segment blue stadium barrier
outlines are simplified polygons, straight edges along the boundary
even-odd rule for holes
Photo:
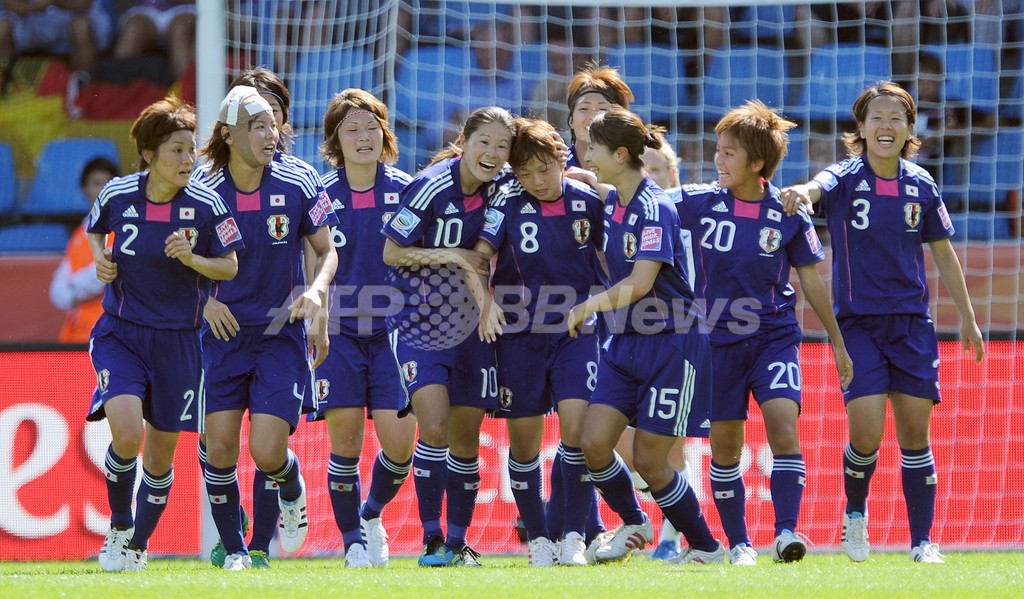
[[[64,253],[70,237],[68,230],[65,226],[54,223],[31,223],[29,224],[15,224],[0,228],[0,254],[51,253]]]
[[[705,118],[713,121],[722,117],[725,113],[749,100],[759,99],[771,108],[782,108],[784,103],[785,55],[781,49],[750,46],[736,46],[717,50],[712,54],[704,80],[704,100]]]
[[[867,86],[877,81],[891,79],[892,72],[888,51],[881,47],[852,44],[840,44],[836,46],[819,47],[812,49],[809,82],[800,90],[797,110],[806,109],[811,120],[851,120],[850,107]]]
[[[926,51],[937,56],[944,61],[946,78],[945,83],[945,100],[958,103],[983,112],[995,112],[999,99],[999,70],[995,51],[989,48],[973,47],[968,44],[951,44],[944,48],[932,48]]]
[[[290,117],[290,122],[295,129],[311,128],[321,124],[323,116],[330,101],[336,93],[348,88],[360,88],[371,92],[380,97],[379,90],[374,90],[375,74],[373,67],[373,53],[363,48],[337,48],[333,49],[308,51],[298,56],[295,74],[289,88],[293,101]]]

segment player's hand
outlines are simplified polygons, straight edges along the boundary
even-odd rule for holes
[[[592,313],[586,307],[586,301],[571,308],[567,316],[567,321],[569,336],[577,339],[580,333],[579,329],[587,320]]]
[[[808,214],[814,214],[814,208],[806,186],[804,185],[794,185],[781,190],[780,198],[783,205],[783,210],[785,214],[791,216],[797,213],[801,204],[807,209]]]
[[[180,260],[185,266],[191,266],[193,260],[192,247],[187,238],[178,232],[174,232],[165,239],[165,254],[170,258]]]
[[[565,143],[563,138],[557,131],[553,131],[551,134],[552,139],[554,140],[556,152],[556,156],[560,163],[563,171],[565,169],[569,156],[569,148]]]
[[[237,336],[240,328],[236,320],[228,306],[212,297],[209,297],[203,311],[203,317],[209,325],[216,339],[226,341]]]
[[[307,334],[308,340],[308,349],[311,366],[314,369],[318,367],[325,361],[329,351],[328,317],[327,310],[321,308],[317,310],[313,318]]]
[[[985,351],[983,338],[979,328],[975,322],[962,323],[960,334],[964,350],[969,353],[973,353],[975,362],[980,364],[984,356]]]
[[[597,189],[598,181],[596,176],[593,172],[577,167],[571,167],[565,171],[565,177],[579,181],[593,188]]]
[[[848,388],[853,379],[853,363],[844,345],[833,345],[833,349],[834,359],[841,385],[844,390]]]
[[[96,275],[98,280],[104,283],[110,283],[116,279],[118,272],[117,264],[113,262],[112,252],[108,249],[104,249],[101,258],[96,263]]]
[[[490,271],[490,256],[482,252],[469,249],[454,249],[450,251],[455,252],[455,263],[468,272],[480,275],[487,276]]]
[[[503,327],[507,324],[505,318],[503,310],[501,310],[496,302],[489,298],[482,310],[478,327],[478,335],[481,340],[492,344],[503,332]]]
[[[315,289],[307,289],[304,293],[295,300],[288,308],[290,313],[289,318],[289,323],[293,323],[298,320],[305,320],[312,319],[323,305],[320,295]]]

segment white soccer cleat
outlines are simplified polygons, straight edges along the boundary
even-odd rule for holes
[[[355,543],[345,551],[345,567],[350,569],[361,568],[367,568],[371,567],[371,562],[367,553],[367,549],[363,544]]]
[[[783,530],[775,539],[772,548],[772,558],[775,563],[788,563],[800,561],[805,556],[807,549],[807,542],[804,536],[789,530]]]
[[[364,539],[366,542],[366,549],[371,566],[376,567],[384,567],[388,565],[389,561],[389,553],[388,536],[380,517],[369,520],[360,519],[361,528]]]
[[[743,543],[732,548],[729,552],[729,564],[736,566],[757,566],[757,552],[749,544]]]
[[[925,542],[911,549],[910,554],[910,560],[916,563],[939,564],[944,563],[944,555],[940,553],[939,546],[936,544]]]
[[[98,556],[98,560],[102,570],[108,572],[120,571],[124,569],[123,562],[123,551],[132,537],[134,532],[134,528],[130,528],[122,530],[111,528],[106,535],[105,540]]]
[[[294,553],[300,549],[306,537],[308,529],[308,522],[306,512],[306,492],[303,478],[300,474],[299,480],[301,492],[298,498],[293,501],[285,501],[279,497],[279,504],[281,512],[279,527],[279,541],[282,549],[289,553]]]
[[[867,515],[859,512],[848,514],[844,513],[843,517],[842,542],[842,548],[848,557],[854,562],[862,562],[868,559],[870,549],[867,528]]]
[[[558,563],[565,566],[584,566],[588,565],[587,550],[583,536],[576,532],[570,532],[560,541]]]
[[[222,569],[229,571],[238,571],[247,570],[252,568],[252,562],[251,558],[248,554],[240,553],[235,553],[226,556],[223,564]]]
[[[694,563],[699,564],[725,564],[727,551],[720,541],[717,547],[714,551],[708,552],[689,547],[679,556],[669,561],[670,564],[682,565]]]
[[[605,531],[598,534],[587,546],[585,552],[585,556],[589,565],[595,565],[598,563],[596,555],[597,551],[608,543],[614,535],[614,531]]]
[[[148,555],[146,549],[137,549],[127,545],[122,552],[123,570],[128,571],[143,571],[147,570]]]
[[[616,529],[611,539],[605,544],[597,549],[595,556],[598,563],[617,561],[628,559],[634,549],[642,549],[647,545],[653,543],[654,535],[652,525],[649,519],[645,516],[644,523],[637,525],[629,525],[623,524]]]
[[[528,564],[533,567],[549,567],[558,565],[559,547],[544,537],[539,537],[528,542],[529,558]]]

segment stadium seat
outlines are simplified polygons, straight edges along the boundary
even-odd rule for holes
[[[809,173],[810,165],[808,157],[808,140],[807,133],[794,128],[788,132],[789,140],[788,155],[783,158],[772,180],[773,184],[780,188],[808,181],[814,173]]]
[[[468,80],[471,67],[471,54],[467,47],[443,46],[422,46],[410,48],[396,63],[395,106],[395,123],[409,128],[431,131],[433,137],[439,139],[446,117],[457,109],[456,100],[460,104],[466,101]]]
[[[11,216],[15,211],[17,207],[17,180],[13,160],[13,155],[10,146],[0,143],[0,218]]]
[[[782,108],[784,99],[785,55],[781,49],[759,48],[751,46],[733,46],[712,52],[704,83],[704,97],[705,119],[716,120],[733,108],[740,106],[748,100],[759,99],[771,108]]]
[[[375,70],[373,66],[373,55],[364,48],[338,48],[334,49],[308,51],[298,56],[295,75],[289,87],[293,103],[290,116],[290,122],[295,129],[313,128],[321,124],[323,116],[330,101],[336,93],[348,88],[360,88],[371,92],[380,97],[382,88],[375,85]]]
[[[67,218],[84,216],[89,211],[89,202],[81,191],[79,184],[81,171],[89,161],[97,157],[105,157],[118,164],[118,154],[116,146],[110,139],[86,138],[56,139],[47,143],[36,161],[37,171],[26,202],[21,211],[25,216]]]
[[[929,51],[944,61],[946,75],[945,94],[946,100],[962,104],[984,112],[995,112],[999,97],[999,70],[995,53],[991,48],[973,47],[968,44],[949,44],[943,53],[941,48]]]
[[[850,108],[855,100],[867,86],[880,80],[891,79],[891,67],[888,53],[884,48],[854,44],[838,44],[840,45],[814,48],[811,55],[809,83],[802,88],[799,95],[798,108],[807,111],[811,120],[842,121],[851,121]]]
[[[642,118],[649,122],[669,122],[676,112],[693,105],[685,80],[685,72],[683,64],[677,57],[679,53],[676,49],[658,45],[631,45],[612,48],[607,55],[609,64],[619,68],[623,78],[634,94],[635,98],[630,108]]]
[[[730,7],[729,12],[730,17],[729,28],[730,39],[732,43],[751,44],[755,43],[763,49],[767,46],[780,48],[784,47],[786,39],[792,36],[796,19],[796,6],[752,6]]]
[[[54,223],[31,223],[29,224],[15,224],[0,228],[0,254],[49,253],[60,253],[64,252],[70,237],[68,230],[65,226]]]

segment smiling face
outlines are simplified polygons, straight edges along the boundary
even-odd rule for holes
[[[460,174],[463,190],[472,193],[481,185],[492,180],[500,171],[509,158],[512,142],[512,132],[503,124],[499,122],[490,122],[480,126],[473,131],[471,135],[463,140],[463,153],[460,163]]]
[[[625,147],[615,150],[598,143],[591,143],[588,147],[584,160],[588,167],[596,176],[600,183],[614,185],[618,175],[623,169],[623,161],[620,156],[626,153]]]
[[[589,92],[580,96],[576,103],[570,116],[570,124],[578,142],[587,143],[589,139],[588,128],[593,118],[598,114],[610,110],[613,105],[606,97],[599,93],[595,92]]]
[[[160,145],[152,156],[143,156],[149,164],[151,184],[161,189],[180,188],[187,185],[196,161],[196,145],[193,132],[186,130],[178,130],[173,133]]]
[[[739,144],[734,136],[727,132],[723,132],[719,137],[717,143],[714,163],[716,167],[720,187],[731,191],[736,198],[747,200],[759,200],[763,195],[760,172],[764,165],[763,161],[750,162],[747,150]]]
[[[553,160],[545,161],[537,157],[533,157],[522,166],[516,170],[516,174],[526,191],[539,200],[547,202],[556,200],[562,196],[562,179],[563,171],[560,164]]]
[[[876,164],[881,165],[896,165],[912,131],[904,105],[896,97],[881,95],[869,101],[863,122],[858,123],[858,132],[865,142],[867,159],[878,174],[883,175],[881,171],[892,170],[888,168],[876,168]]]
[[[364,110],[351,110],[339,126],[338,131],[340,144],[346,167],[357,165],[375,165],[380,158],[383,146],[384,133],[379,121],[373,114]]]

